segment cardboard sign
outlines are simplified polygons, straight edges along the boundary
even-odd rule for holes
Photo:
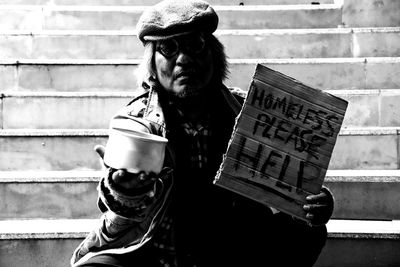
[[[294,79],[258,64],[243,107],[237,119],[230,142],[219,171],[216,176],[214,183],[228,189],[306,221],[306,213],[302,207],[306,202],[306,195],[319,194],[326,173],[334,146],[343,121],[348,103],[344,100],[320,90],[309,87]]]

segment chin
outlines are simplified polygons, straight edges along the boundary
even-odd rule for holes
[[[202,89],[190,87],[186,87],[188,88],[185,88],[176,92],[175,91],[175,96],[177,96],[179,98],[190,98],[195,97],[201,94],[203,91]]]

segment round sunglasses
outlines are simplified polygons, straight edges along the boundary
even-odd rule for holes
[[[204,50],[205,46],[205,41],[204,37],[200,34],[189,34],[191,35],[186,35],[182,37],[172,38],[164,40],[158,41],[156,45],[156,50],[162,54],[165,57],[169,58],[175,56],[180,51],[184,51],[191,54],[200,54]]]

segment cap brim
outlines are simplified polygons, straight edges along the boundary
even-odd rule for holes
[[[142,38],[146,41],[154,41],[165,40],[180,36],[186,35],[195,32],[193,31],[188,31],[186,32],[182,32],[170,35],[159,36],[151,35],[147,35]]]

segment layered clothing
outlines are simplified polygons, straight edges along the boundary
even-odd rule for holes
[[[111,122],[112,126],[124,120],[131,120],[143,126],[146,131],[168,138],[164,168],[155,183],[137,190],[126,190],[113,183],[111,176],[112,170],[108,169],[99,184],[99,207],[103,214],[98,226],[77,248],[71,261],[74,266],[84,266],[102,257],[116,261],[115,266],[176,266],[180,267],[223,266],[270,266],[274,262],[281,262],[280,267],[295,264],[299,266],[313,266],[326,241],[326,226],[311,227],[285,214],[236,194],[213,184],[214,178],[219,168],[231,137],[236,117],[239,113],[244,99],[243,91],[225,87],[222,83],[211,87],[207,93],[207,110],[195,121],[187,118],[174,101],[156,87],[144,84],[144,93],[139,96],[118,112]]]

